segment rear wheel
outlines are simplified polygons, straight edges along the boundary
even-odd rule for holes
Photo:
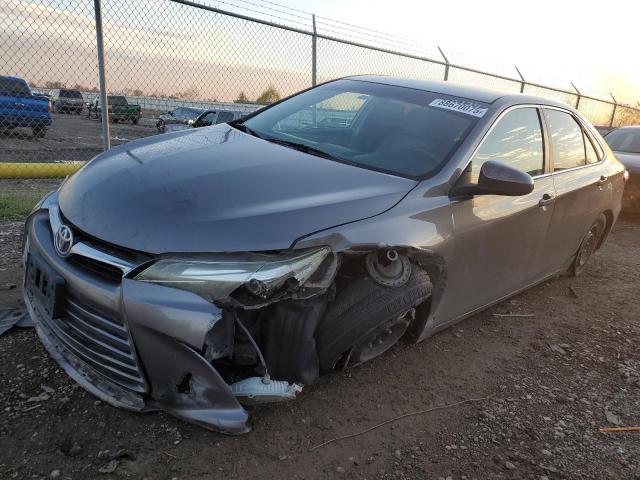
[[[406,283],[398,287],[389,287],[378,284],[368,275],[352,281],[349,285],[337,292],[335,300],[328,306],[327,312],[316,332],[316,339],[321,373],[329,372],[340,366],[354,366],[379,356],[394,345],[406,331],[414,315],[414,308],[427,300],[431,293],[431,283],[426,273],[416,265],[411,265],[411,275]]]
[[[33,127],[32,130],[34,137],[41,138],[45,137],[46,131],[46,129],[42,127]]]
[[[604,214],[600,214],[591,226],[582,241],[570,270],[570,272],[573,276],[577,276],[583,272],[589,259],[597,248],[605,232],[606,226],[606,218]]]
[[[134,117],[134,119],[133,117],[131,121],[132,123],[132,124],[136,125],[138,122],[138,118]]]

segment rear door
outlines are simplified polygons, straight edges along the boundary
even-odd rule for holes
[[[508,110],[498,119],[477,150],[459,182],[476,184],[482,164],[488,160],[500,161],[528,173],[534,178],[534,190],[529,194],[522,196],[481,195],[452,201],[455,238],[455,253],[449,272],[452,284],[460,285],[454,297],[448,303],[450,309],[443,318],[455,318],[473,311],[527,286],[540,276],[539,262],[544,253],[544,243],[554,206],[552,200],[555,194],[552,179],[545,160],[547,154],[543,134],[540,110],[534,106],[517,106]]]
[[[577,251],[579,244],[598,215],[606,209],[612,188],[605,165],[602,160],[603,154],[599,146],[580,122],[571,112],[553,107],[544,107],[544,116],[549,134],[554,185],[556,192],[555,206],[547,240],[546,268],[555,270],[563,268]]]

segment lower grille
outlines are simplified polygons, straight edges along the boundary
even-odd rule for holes
[[[75,300],[67,298],[62,312],[59,318],[43,320],[47,327],[56,337],[59,343],[81,361],[112,382],[127,389],[140,393],[146,393],[147,387],[126,324],[120,321],[100,315],[91,309],[82,305]]]

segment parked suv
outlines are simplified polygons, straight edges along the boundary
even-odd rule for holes
[[[56,89],[51,92],[51,95],[54,111],[61,113],[65,112],[78,114],[82,113],[84,106],[84,99],[82,95],[78,90],[66,89]]]
[[[110,121],[117,122],[129,121],[133,124],[137,124],[141,116],[141,106],[136,104],[129,104],[125,96],[117,95],[110,95],[107,97],[109,117]],[[101,107],[99,97],[96,97],[92,104],[88,104],[88,116],[89,118],[93,117],[101,120]]]
[[[31,128],[34,136],[39,137],[44,137],[47,129],[51,123],[51,103],[46,97],[33,95],[26,81],[18,77],[0,76],[0,129],[7,130],[13,129],[17,127],[22,127]]]

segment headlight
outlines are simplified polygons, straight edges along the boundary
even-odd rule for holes
[[[191,291],[213,301],[227,298],[237,289],[244,286],[250,293],[259,298],[267,299],[283,287],[303,285],[316,271],[330,252],[330,248],[325,247],[318,249],[289,252],[277,255],[257,254],[241,254],[236,257],[229,255],[208,259],[161,259],[133,278],[138,280]]]

